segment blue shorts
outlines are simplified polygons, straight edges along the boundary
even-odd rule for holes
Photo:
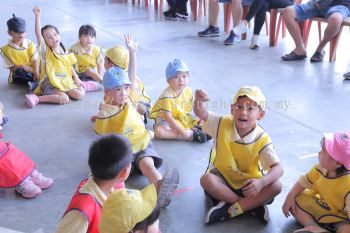
[[[296,15],[296,21],[301,22],[313,17],[322,17],[326,19],[332,14],[336,12],[340,13],[344,19],[350,16],[350,12],[348,7],[343,5],[331,6],[327,7],[323,9],[319,9],[314,5],[315,1],[312,0],[307,3],[294,5],[294,7]]]

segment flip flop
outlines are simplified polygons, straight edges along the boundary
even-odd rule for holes
[[[310,59],[310,62],[322,62],[324,58],[325,55],[325,51],[321,51],[320,53],[320,51],[316,51]]]
[[[308,226],[298,230],[294,231],[294,233],[330,233],[330,232],[322,228],[317,226],[311,226],[313,225],[309,226]]]
[[[302,60],[306,58],[307,57],[306,54],[302,55],[300,55],[296,54],[293,50],[292,52],[281,57],[282,60],[287,61]]]

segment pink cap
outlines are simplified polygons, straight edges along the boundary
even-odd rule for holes
[[[325,147],[327,151],[333,159],[343,164],[346,169],[350,170],[350,131],[344,131],[339,131],[332,133],[325,133],[324,135],[325,141],[324,139]]]

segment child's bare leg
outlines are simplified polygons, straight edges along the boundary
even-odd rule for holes
[[[148,178],[149,182],[154,184],[157,189],[158,181],[162,179],[162,176],[156,168],[154,164],[154,161],[152,157],[145,157],[140,160],[138,165],[140,170],[144,176],[145,176]]]
[[[243,210],[243,211],[247,211],[255,208],[262,205],[270,200],[276,196],[281,192],[282,188],[281,181],[277,181],[263,188],[257,196],[251,197],[246,197],[239,200],[239,203]]]
[[[307,226],[319,226],[310,215],[303,210],[297,205],[295,207],[295,213],[292,213],[295,219],[302,225],[306,227]]]
[[[339,227],[337,227],[336,233],[346,233],[350,232],[350,223],[346,223],[339,225]]]
[[[154,130],[155,136],[156,138],[163,139],[176,139],[187,140],[189,139],[185,138],[176,131],[177,130],[172,129],[169,127],[160,124],[156,126]],[[192,132],[193,131],[189,130],[190,132],[188,133],[192,134]]]
[[[226,203],[228,203],[232,204],[238,201],[239,201],[240,197],[235,194],[222,180],[221,178],[213,174],[209,173],[207,173],[201,177],[200,182],[202,187],[209,195],[218,200],[223,201]]]
[[[62,92],[57,92],[56,94],[48,95],[38,96],[39,99],[39,103],[52,103],[61,104],[65,104],[69,103],[69,96],[66,94]]]
[[[101,82],[102,80],[101,74],[100,76],[95,70],[91,69],[87,69],[85,72],[85,74],[89,77],[91,77],[94,81]]]
[[[85,91],[84,91],[83,87],[78,87],[80,88],[73,89],[69,91],[66,92],[68,95],[70,97],[77,100],[81,100],[85,95]]]

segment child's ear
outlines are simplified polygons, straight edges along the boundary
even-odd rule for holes
[[[118,177],[122,180],[126,180],[129,176],[131,168],[131,163],[130,165],[126,167],[119,172]]]
[[[263,118],[265,114],[265,111],[261,110],[260,109],[259,115],[257,119],[258,120],[264,119]]]

